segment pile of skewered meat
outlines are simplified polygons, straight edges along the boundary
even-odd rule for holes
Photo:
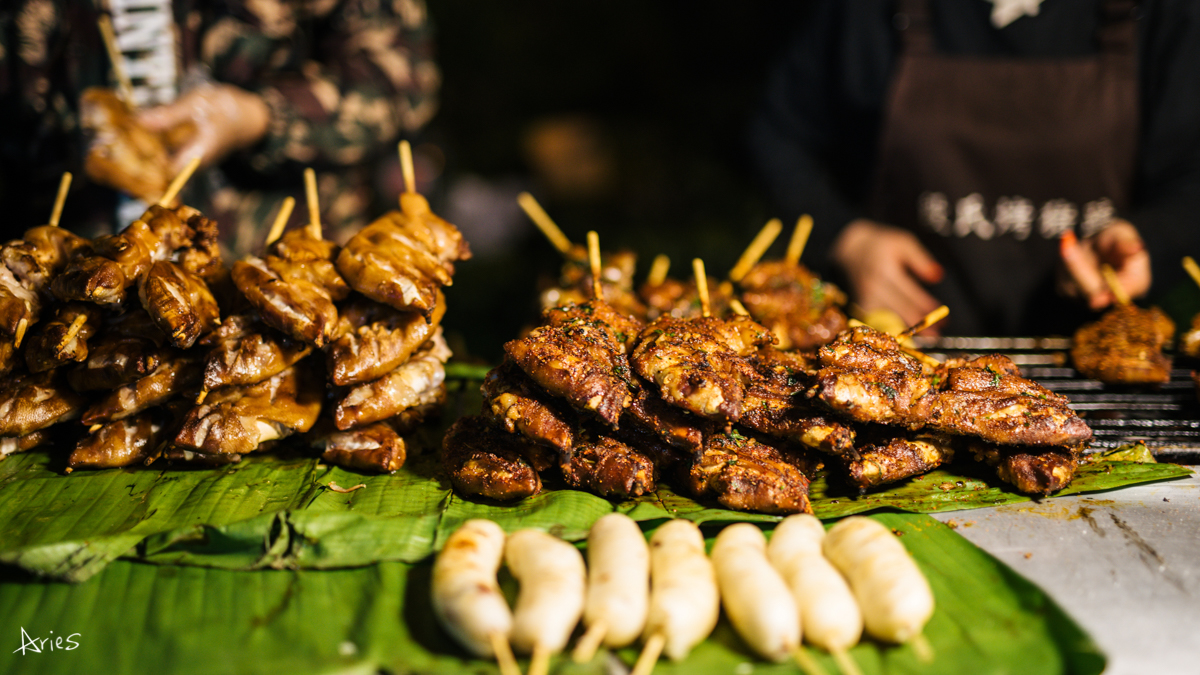
[[[689,494],[736,509],[782,514],[808,510],[808,477],[821,462],[851,485],[863,490],[924,473],[952,459],[956,449],[967,450],[1023,493],[1051,493],[1069,483],[1092,430],[1069,409],[1066,399],[1024,378],[1008,359],[997,355],[940,364],[903,348],[893,337],[863,326],[844,331],[814,356],[776,349],[773,333],[748,317],[659,318],[647,325],[598,300],[545,310],[540,327],[505,345],[506,361],[485,380],[483,414],[456,422],[444,439],[444,463],[459,491],[498,500],[518,499],[539,492],[543,478],[612,498],[636,497],[654,489],[657,479],[674,476]]]
[[[387,214],[352,239],[343,250],[320,237],[319,226],[292,230],[270,244],[262,258],[248,257],[226,270],[218,252],[216,225],[189,207],[154,207],[122,233],[88,242],[56,227],[35,228],[3,248],[0,272],[0,371],[13,373],[0,390],[0,453],[25,450],[49,441],[51,425],[79,418],[90,432],[75,444],[67,469],[126,466],[163,457],[175,462],[217,464],[232,462],[293,434],[304,433],[330,463],[367,470],[394,471],[406,460],[404,435],[444,399],[444,362],[451,356],[438,327],[445,308],[439,288],[450,283],[454,261],[470,256],[458,230],[432,213],[422,196],[407,193],[401,200],[403,210]],[[59,425],[65,442],[72,441],[72,425]]]
[[[1163,348],[1173,337],[1175,330],[1174,322],[1159,308],[1142,309],[1133,304],[1123,303],[1115,306],[1094,322],[1086,324],[1075,333],[1071,350],[1071,358],[1077,370],[1084,376],[1107,383],[1137,385],[1166,383],[1170,380],[1171,362],[1163,353]]]

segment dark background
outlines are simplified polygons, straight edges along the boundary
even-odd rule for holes
[[[443,77],[441,110],[417,143],[419,164],[433,180],[428,188],[435,210],[460,226],[474,245],[475,258],[460,264],[448,296],[447,328],[460,353],[493,361],[499,359],[501,346],[535,316],[537,275],[556,275],[562,260],[518,209],[514,196],[521,190],[531,191],[572,241],[583,243],[589,229],[598,231],[603,250],[627,248],[639,253],[639,282],[657,253],[672,257],[672,276],[690,276],[690,259],[701,256],[713,275],[722,276],[772,213],[746,164],[745,126],[759,100],[766,75],[798,27],[808,2],[607,1],[484,3],[461,0],[428,0]],[[584,132],[566,136],[586,139],[580,161],[565,165],[597,168],[579,177],[537,161],[537,131],[551,126]]]

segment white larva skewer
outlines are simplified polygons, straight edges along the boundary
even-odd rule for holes
[[[577,645],[573,657],[576,662],[588,662],[601,644],[611,648],[619,648],[630,644],[638,638],[646,622],[649,594],[650,556],[645,537],[635,521],[624,514],[612,513],[598,519],[589,530],[587,557],[588,561],[588,585],[583,620],[588,629]]]
[[[671,660],[678,661],[684,659],[695,645],[707,638],[716,625],[719,611],[719,596],[714,569],[705,552],[704,540],[698,527],[690,521],[678,519],[663,524],[652,536],[650,541],[651,569],[651,589],[649,610],[643,636],[648,645],[653,641],[662,641],[662,649]]]
[[[582,613],[585,599],[586,573],[583,557],[575,547],[540,530],[527,529],[511,534],[505,547],[505,562],[520,588],[515,607],[511,642],[516,651],[534,654],[528,673],[538,675],[547,672],[549,656],[563,650]]]
[[[435,615],[443,627],[465,648],[480,657],[496,657],[505,675],[520,672],[507,645],[512,628],[513,616],[498,585],[496,575],[502,560],[505,546],[505,533],[501,527],[490,520],[474,519],[466,522],[449,538],[435,561],[432,579],[432,602]]]
[[[745,642],[763,658],[777,662],[786,660],[800,643],[801,633],[800,614],[785,582],[771,565],[766,554],[766,542],[761,530],[745,522],[725,527],[717,537],[712,552],[712,561],[716,572],[722,603],[731,623]]]
[[[878,639],[894,643],[905,643],[919,636],[934,609],[934,599],[928,583],[903,545],[886,526],[866,517],[850,517],[840,522],[827,532],[823,547],[825,555],[846,578],[859,603],[867,633]]]
[[[857,602],[844,577],[825,557],[822,551],[825,530],[819,519],[807,514],[796,514],[786,518],[776,527],[767,548],[768,559],[787,584],[797,605],[806,641],[833,654],[844,672],[857,673],[858,669],[845,652],[859,642],[863,628],[862,616]]]

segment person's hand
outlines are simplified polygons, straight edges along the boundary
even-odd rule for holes
[[[943,270],[912,232],[860,218],[848,224],[839,235],[833,246],[833,259],[845,270],[852,294],[864,311],[888,309],[897,313],[910,327],[941,304],[921,285],[939,282],[943,276]],[[927,333],[936,334],[932,329]]]
[[[201,157],[201,167],[208,167],[218,163],[231,153],[254,145],[266,134],[270,117],[269,109],[260,96],[235,86],[223,84],[215,84],[192,89],[172,103],[138,111],[138,121],[148,129],[165,133],[188,124],[195,128],[190,137],[174,150],[170,160],[171,168],[177,172],[196,156]]]
[[[1108,227],[1089,239],[1077,240],[1073,232],[1068,232],[1060,242],[1061,253],[1067,276],[1062,287],[1066,294],[1073,297],[1082,297],[1093,310],[1103,309],[1114,302],[1115,298],[1105,281],[1101,272],[1101,265],[1107,264],[1112,267],[1124,291],[1133,299],[1147,294],[1151,284],[1151,270],[1149,254],[1136,228],[1129,221],[1115,220]]]

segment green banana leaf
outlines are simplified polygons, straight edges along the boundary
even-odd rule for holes
[[[496,664],[469,659],[434,622],[429,597],[431,563],[384,562],[346,570],[267,570],[248,572],[200,567],[151,565],[118,559],[85,584],[11,579],[0,581],[0,671],[45,675],[102,671],[106,673],[246,674],[393,673],[431,674],[497,673]],[[1084,632],[1035,586],[940,523],[925,515],[892,513],[872,515],[897,532],[930,581],[937,607],[924,632],[935,654],[931,663],[919,662],[912,648],[864,642],[850,652],[866,675],[1029,673],[1093,675],[1102,671],[1106,660]],[[713,635],[681,663],[660,662],[655,672],[700,675],[738,673],[796,673],[793,664],[766,664],[750,654],[724,618]],[[613,655],[603,653],[586,665],[576,665],[556,656],[551,673],[601,675],[612,657],[631,665],[637,652],[630,648]],[[22,636],[50,639],[38,653],[27,648]],[[837,672],[829,656],[809,650],[828,672]],[[56,636],[65,640],[52,651]]]
[[[435,456],[427,451],[391,475],[366,475],[320,465],[315,458],[252,457],[239,464],[217,469],[120,469],[59,475],[44,452],[19,455],[0,463],[0,560],[46,577],[82,581],[122,555],[160,564],[195,564],[241,569],[297,567],[332,568],[366,565],[382,560],[415,562],[430,556],[466,518],[491,518],[510,531],[523,527],[543,527],[568,540],[580,540],[597,517],[616,509],[648,523],[681,516],[699,523],[736,521],[773,522],[779,517],[731,511],[683,497],[664,485],[651,495],[619,504],[576,490],[551,490],[509,506],[460,498],[438,477]],[[812,504],[818,517],[831,518],[883,509],[928,512],[968,509],[1030,500],[989,478],[957,473],[970,467],[953,466],[864,496],[840,492],[818,477],[811,489]],[[1060,494],[1091,492],[1188,475],[1189,469],[1169,464],[1105,461],[1081,466],[1074,483]],[[345,489],[364,486],[342,494],[330,486]]]

